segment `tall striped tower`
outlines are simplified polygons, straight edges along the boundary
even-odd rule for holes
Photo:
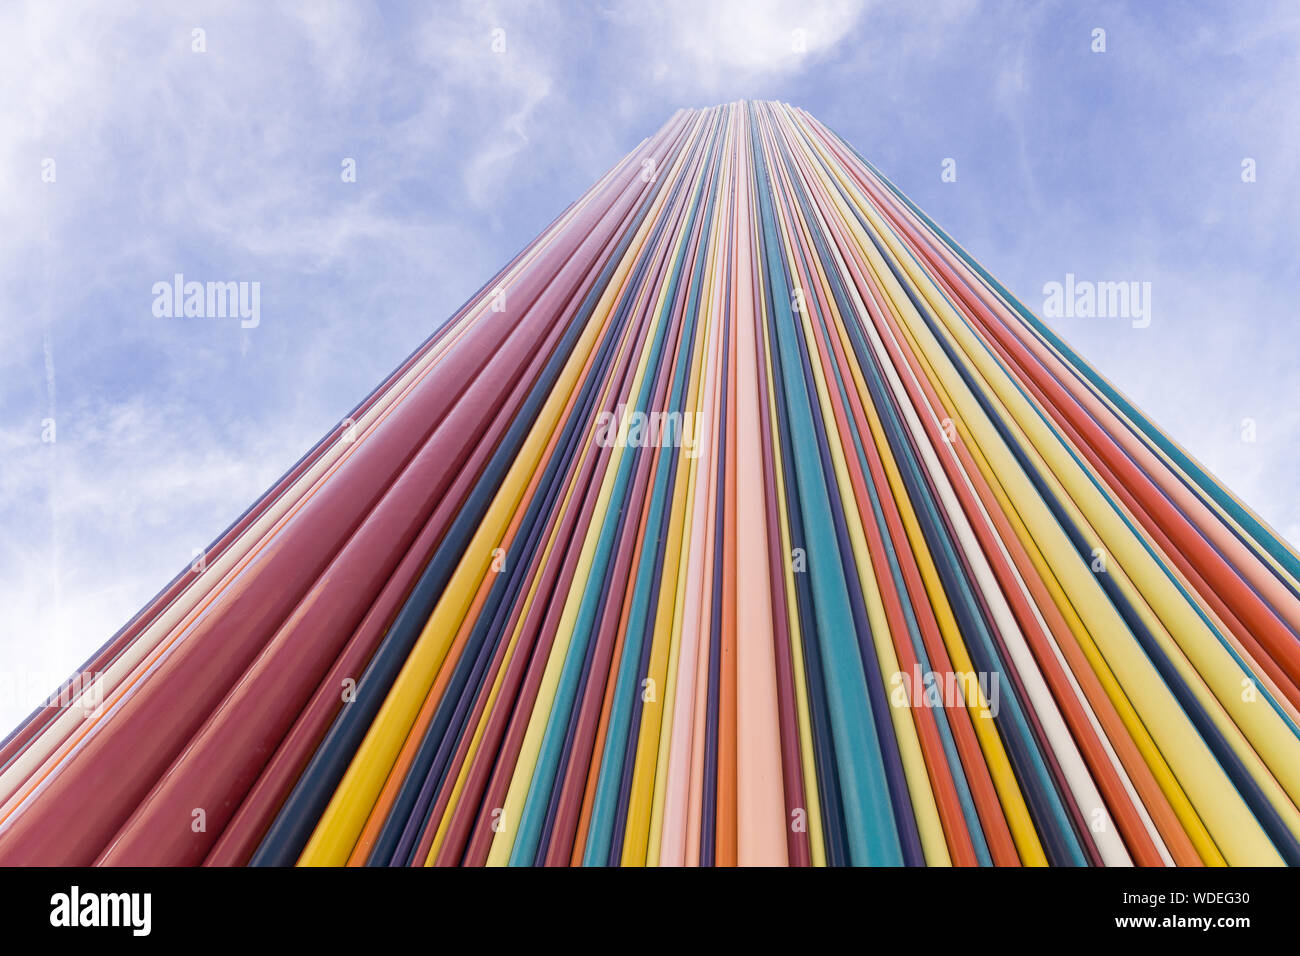
[[[1300,557],[855,151],[804,111],[768,102],[678,112],[552,223],[98,652],[0,747],[0,864],[735,865],[1203,865],[1300,863]]]

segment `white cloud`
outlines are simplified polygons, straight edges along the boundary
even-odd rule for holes
[[[835,48],[858,23],[868,5],[860,0],[829,0],[809,3],[796,0],[720,0],[710,3],[674,0],[656,5],[636,4],[604,11],[611,21],[632,27],[639,34],[651,81],[703,93],[739,82],[798,73]],[[629,68],[636,69],[639,61],[629,60]],[[708,103],[683,104],[701,106]]]

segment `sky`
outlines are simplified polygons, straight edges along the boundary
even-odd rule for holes
[[[1116,316],[1050,318],[1062,336],[1286,538],[1300,543],[1300,344],[1293,310],[1300,299],[1300,7],[1293,3],[1039,3],[942,0],[926,3],[772,0],[565,3],[115,3],[9,0],[0,9],[0,737],[27,714],[540,230],[678,108],[774,98],[806,109],[858,149],[1034,311],[1042,314],[1049,282],[1150,282],[1149,325]],[[156,316],[155,285],[186,280],[259,283],[258,321]]]

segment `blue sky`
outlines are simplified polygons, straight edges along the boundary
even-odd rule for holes
[[[989,3],[722,2],[365,4],[361,3],[77,3],[37,0],[0,7],[0,548],[0,734],[125,621],[534,234],[677,108],[748,98],[784,100],[807,109],[857,147],[1033,309],[1042,311],[1044,284],[1065,279],[1151,282],[1151,325],[1137,330],[1124,318],[1054,319],[1059,332],[1279,531],[1300,541],[1300,345],[1296,342],[1300,230],[1300,9],[1293,3]],[[260,282],[260,324],[155,317],[151,287],[180,271],[190,280]],[[1242,182],[1243,159],[1255,160],[1256,181]],[[356,160],[356,183],[340,177],[346,158]],[[956,182],[940,180],[947,159],[956,160]],[[1095,28],[1105,29],[1106,52],[1093,52]]]

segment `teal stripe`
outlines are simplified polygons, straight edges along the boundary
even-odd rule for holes
[[[762,228],[760,252],[765,264],[772,323],[777,335],[793,444],[797,491],[805,524],[809,574],[831,719],[851,860],[854,865],[903,865],[903,856],[895,825],[882,757],[857,644],[849,598],[815,438],[816,430],[806,384],[801,377],[789,288],[786,282],[771,200],[772,186],[756,130],[752,130],[756,171],[762,186],[758,191]]]

